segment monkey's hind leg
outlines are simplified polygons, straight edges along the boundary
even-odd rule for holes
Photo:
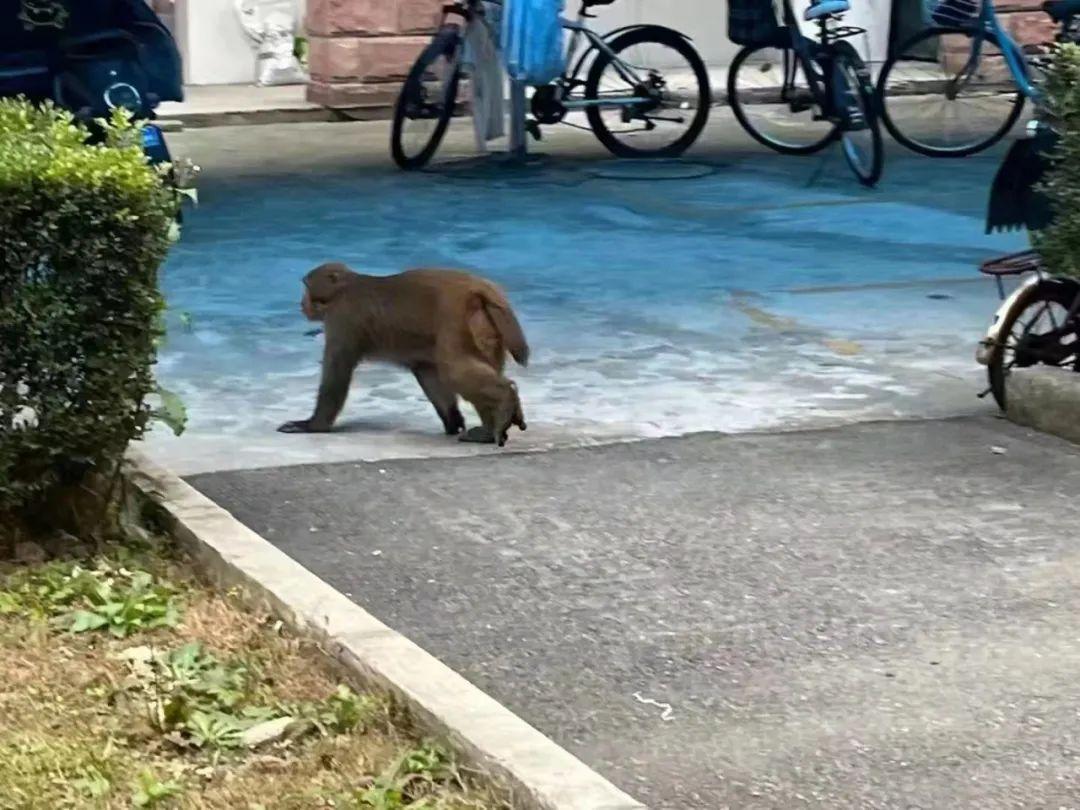
[[[462,396],[473,405],[481,419],[482,425],[468,430],[459,437],[462,442],[495,443],[500,447],[506,444],[509,426],[515,425],[524,430],[525,422],[516,386],[493,368],[477,360],[470,360],[458,367],[454,376],[455,387]]]
[[[518,427],[521,431],[525,431],[527,428],[518,390],[517,386],[513,381],[509,381],[513,392],[513,412],[511,417],[510,424]]]
[[[437,368],[433,365],[418,365],[412,369],[417,380],[425,394],[434,407],[441,421],[447,435],[458,435],[465,429],[464,419],[457,404],[457,395],[440,379]]]

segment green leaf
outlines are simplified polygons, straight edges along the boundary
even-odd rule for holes
[[[7,615],[20,612],[22,608],[21,601],[13,594],[9,592],[4,592],[0,591],[0,615]]]
[[[93,613],[88,611],[80,610],[73,613],[70,629],[71,633],[81,633],[99,629],[109,624],[108,618],[97,613]]]
[[[139,775],[132,793],[131,802],[136,807],[156,808],[169,799],[180,795],[182,791],[180,785],[173,781],[161,782],[150,770],[144,770]]]

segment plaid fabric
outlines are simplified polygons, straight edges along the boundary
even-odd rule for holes
[[[728,11],[728,37],[733,43],[745,46],[771,43],[776,41],[781,31],[771,0],[729,0]]]
[[[977,0],[945,0],[938,2],[930,1],[931,20],[939,26],[963,26],[972,22],[978,15],[981,9],[981,3]]]

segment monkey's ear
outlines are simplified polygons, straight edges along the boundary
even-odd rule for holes
[[[341,277],[341,273],[336,270],[330,270],[327,277],[331,284],[336,284],[340,281]]]

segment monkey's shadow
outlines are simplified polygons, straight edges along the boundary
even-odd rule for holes
[[[456,437],[447,436],[436,424],[426,430],[413,422],[376,419],[345,419],[336,424],[331,434],[353,435],[362,434],[404,436],[422,438],[432,438],[450,440]]]

